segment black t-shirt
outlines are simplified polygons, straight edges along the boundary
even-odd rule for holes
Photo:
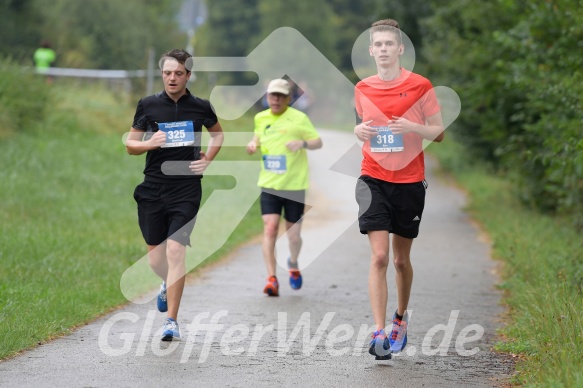
[[[146,132],[146,139],[160,129],[157,124],[188,121],[192,122],[195,136],[194,145],[168,148],[159,148],[147,152],[144,173],[146,182],[165,183],[176,181],[186,181],[196,179],[201,179],[202,175],[193,175],[185,161],[192,161],[200,159],[202,125],[209,129],[219,121],[209,101],[193,96],[187,89],[187,94],[183,96],[176,102],[169,97],[165,91],[141,99],[138,103],[132,127]],[[164,162],[163,172],[161,166]]]

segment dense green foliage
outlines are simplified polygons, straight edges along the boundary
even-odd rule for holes
[[[23,73],[18,65],[13,60],[4,60],[0,62],[0,138],[4,137],[12,132],[20,130],[25,130],[33,126],[44,119],[46,111],[48,107],[49,89],[43,77],[40,77],[32,73]],[[35,99],[30,97],[35,95]]]
[[[38,23],[42,23],[42,14],[39,9],[35,6],[35,0],[5,0],[0,3],[0,15],[2,15],[2,21],[0,24],[0,52],[19,59],[24,59],[23,63],[29,65],[33,64],[32,59],[33,51],[40,43],[40,41],[43,37],[42,30]]]
[[[0,52],[10,55],[24,65],[32,65],[32,53],[45,40],[50,42],[57,54],[57,59],[53,66],[83,68],[112,69],[142,69],[146,67],[148,49],[153,48],[159,54],[177,46],[183,47],[186,42],[186,35],[180,32],[176,17],[181,0],[82,0],[9,0],[0,2],[0,12],[3,21],[0,25]]]
[[[504,0],[477,3],[466,0],[460,0],[441,7],[435,7],[435,14],[426,21],[425,52],[431,64],[431,72],[444,84],[450,86],[460,94],[463,107],[456,129],[462,142],[469,147],[477,159],[488,160],[501,170],[510,172],[516,179],[519,198],[543,210],[571,215],[579,227],[583,226],[580,216],[583,212],[583,84],[581,54],[583,35],[583,8],[578,0],[558,0],[527,3]]]
[[[209,56],[246,56],[272,32],[277,28],[285,26],[295,28],[305,37],[353,82],[359,81],[352,67],[351,50],[358,37],[375,21],[382,18],[392,17],[400,20],[409,36],[417,48],[421,47],[422,41],[421,32],[418,22],[419,18],[429,15],[431,8],[427,2],[419,0],[412,0],[405,4],[394,2],[388,6],[383,0],[364,0],[360,1],[334,0],[316,2],[308,0],[301,0],[294,2],[263,0],[215,0],[206,1],[209,14],[207,22],[197,32],[195,46],[198,55]],[[231,82],[256,82],[256,78],[235,73],[227,80]],[[287,46],[282,45],[280,50],[285,51]]]

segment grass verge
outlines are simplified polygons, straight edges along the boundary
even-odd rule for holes
[[[443,171],[450,172],[469,195],[468,211],[489,235],[493,244],[493,255],[503,263],[503,280],[499,287],[504,290],[504,302],[508,307],[507,325],[501,330],[502,340],[495,346],[498,351],[517,355],[516,373],[510,383],[555,387],[583,386],[583,306],[582,290],[583,280],[583,244],[580,235],[567,220],[541,214],[522,205],[517,199],[511,175],[496,174],[486,167],[475,163],[459,144],[450,138],[446,141],[430,147],[429,151],[439,159]]]

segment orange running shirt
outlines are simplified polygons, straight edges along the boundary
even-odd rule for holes
[[[376,75],[367,78],[356,84],[355,91],[355,106],[358,117],[364,122],[372,120],[371,126],[388,126],[388,120],[395,116],[402,117],[419,124],[426,125],[426,118],[438,113],[440,109],[434,90],[429,80],[417,74],[401,68],[401,73],[395,80],[383,81]],[[413,183],[425,180],[424,171],[423,139],[419,134],[408,133],[403,135],[403,151],[397,152],[371,152],[371,146],[370,141],[365,141],[362,148],[363,158],[361,169],[361,174],[385,181],[396,183]]]

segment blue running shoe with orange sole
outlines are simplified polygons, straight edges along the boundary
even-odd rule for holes
[[[291,288],[295,290],[299,290],[301,288],[302,284],[302,276],[299,270],[291,270],[289,271],[290,275],[290,284]]]
[[[374,355],[376,360],[386,360],[391,359],[390,343],[383,328],[382,330],[375,331],[372,336],[372,339],[369,344],[369,354]]]
[[[389,337],[390,345],[390,349],[392,353],[397,353],[402,351],[405,347],[407,343],[407,337],[408,315],[406,312],[401,321],[396,316],[396,311],[393,316],[392,327],[391,333]]]
[[[302,284],[302,276],[298,268],[298,267],[297,263],[293,263],[290,256],[287,261],[290,277],[289,282],[290,280],[290,285],[292,289],[297,290],[301,288]]]

